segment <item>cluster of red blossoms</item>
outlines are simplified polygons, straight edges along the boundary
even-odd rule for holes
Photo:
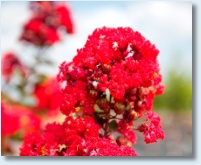
[[[33,96],[34,96],[36,101],[36,105],[35,109],[39,112],[39,111],[48,113],[48,115],[52,116],[56,114],[57,114],[59,107],[61,103],[61,96],[60,85],[55,78],[49,78],[43,82],[36,84],[34,89]]]
[[[37,46],[49,46],[60,40],[58,29],[63,27],[66,32],[66,33],[71,34],[73,33],[74,29],[71,16],[71,12],[68,6],[67,7],[64,3],[60,3],[51,1],[34,1],[36,2],[31,2],[30,6],[32,10],[33,14],[32,18],[24,25],[23,32],[20,38],[22,40],[24,40]]]
[[[1,71],[2,69],[2,74],[6,80],[7,81],[9,81],[13,73],[13,72],[17,70],[21,72],[22,76],[25,76],[26,72],[27,69],[25,67],[18,58],[15,54],[10,52],[10,53],[5,54],[2,59],[2,66]]]
[[[21,155],[86,155],[90,156],[94,155],[113,156],[135,156],[137,155],[133,149],[129,147],[137,143],[136,131],[142,132],[146,143],[157,142],[158,139],[164,139],[164,134],[160,122],[160,117],[152,110],[154,95],[162,94],[164,90],[162,83],[162,78],[157,58],[159,51],[147,40],[138,32],[134,31],[130,28],[104,28],[94,30],[93,34],[89,36],[85,46],[77,51],[77,54],[71,62],[63,62],[60,67],[60,71],[58,75],[58,80],[63,83],[64,87],[62,90],[62,102],[60,108],[61,112],[67,116],[63,124],[51,124],[47,126],[43,135],[37,134],[28,135],[21,149]],[[143,123],[136,125],[138,119]]]
[[[1,102],[1,108],[2,122],[4,125],[2,128],[2,137],[13,136],[17,134],[21,136],[23,136],[28,132],[38,131],[41,127],[41,118],[38,116],[32,113],[30,109],[28,107],[24,107],[19,105],[11,105],[9,106],[3,102]]]
[[[131,28],[105,28],[95,30],[91,36],[89,36],[84,48],[78,50],[77,53],[72,62],[69,63],[63,62],[60,67],[60,72],[58,76],[59,81],[67,83],[63,91],[63,100],[61,106],[61,110],[64,114],[68,115],[73,112],[78,112],[84,115],[95,115],[96,120],[102,127],[104,131],[104,136],[108,136],[110,124],[113,129],[123,135],[125,139],[134,145],[137,139],[133,130],[134,130],[133,121],[147,115],[150,120],[155,119],[157,115],[155,113],[153,118],[149,117],[155,95],[162,94],[164,90],[164,86],[162,84],[162,77],[159,72],[160,70],[157,58],[159,51],[147,40],[138,32],[133,31]],[[151,136],[151,140],[146,140],[150,134],[144,132],[146,143],[152,142],[164,136],[159,123],[157,123],[157,129],[152,129],[153,124],[149,124],[146,131],[152,131],[161,136]],[[98,112],[94,107],[94,106],[98,107]]]
[[[44,48],[48,48],[57,42],[61,40],[60,34],[70,34],[74,33],[74,26],[72,20],[71,11],[65,2],[37,1],[30,2],[31,18],[27,21],[23,27],[22,33],[20,36],[20,41],[27,42],[33,46],[38,50],[36,55],[31,57],[35,63],[29,66],[21,60],[17,54],[10,52],[5,54],[2,58],[2,72],[3,80],[2,101],[2,147],[2,152],[4,153],[14,154],[14,146],[10,145],[10,141],[14,139],[22,140],[22,139],[26,133],[36,131],[43,129],[43,125],[54,116],[55,120],[60,116],[59,111],[59,107],[61,103],[61,98],[60,85],[56,79],[47,75],[39,73],[36,68],[39,66],[52,66],[53,62],[50,60],[44,58]],[[11,96],[19,96],[17,99]]]
[[[34,99],[36,100],[36,104],[35,107],[33,107],[32,111],[37,111],[46,112],[47,110],[48,115],[52,115],[58,112],[58,109],[60,105],[61,101],[61,96],[60,85],[57,81],[56,78],[47,78],[46,80],[38,83],[34,85],[33,90],[34,88],[33,95]],[[18,57],[18,56],[13,53],[8,53],[3,56],[2,61],[2,74],[6,81],[6,83],[10,81],[14,73],[17,72],[24,78],[30,77],[30,73],[29,68],[24,65]]]
[[[47,125],[45,130],[43,134],[35,133],[28,134],[25,138],[24,144],[21,148],[21,156],[52,156],[135,156],[137,155],[134,150],[127,146],[123,146],[123,145],[119,147],[115,142],[112,142],[108,139],[99,137],[99,133],[100,125],[96,124],[93,118],[88,116],[81,118],[74,118],[70,116],[65,119],[65,120],[62,124],[54,123]]]

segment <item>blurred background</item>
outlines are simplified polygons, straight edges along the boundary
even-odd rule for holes
[[[71,9],[75,28],[74,34],[62,38],[62,42],[57,43],[53,46],[48,48],[46,55],[50,59],[55,62],[55,65],[49,68],[39,68],[39,72],[51,75],[57,74],[60,63],[64,61],[70,61],[76,54],[76,50],[84,46],[88,35],[92,33],[95,28],[104,26],[113,27],[126,27],[128,26],[141,33],[145,38],[150,40],[160,51],[158,58],[160,64],[163,77],[163,81],[166,87],[164,94],[155,98],[154,105],[154,109],[161,117],[163,126],[166,136],[164,141],[160,141],[155,144],[144,144],[142,136],[138,135],[139,139],[137,144],[134,147],[139,155],[148,156],[191,156],[193,151],[192,146],[192,4],[189,2],[169,2],[155,1],[151,2],[145,1],[141,2],[137,1],[100,2],[96,1],[86,2],[75,2],[71,1],[67,3]],[[22,61],[29,65],[33,63],[30,57],[36,50],[30,46],[25,46],[19,42],[19,36],[22,30],[23,25],[30,17],[29,2],[11,2],[1,2],[1,55],[9,51],[16,52]],[[2,78],[1,84],[5,83]]]

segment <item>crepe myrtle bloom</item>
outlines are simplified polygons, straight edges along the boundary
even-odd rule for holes
[[[30,3],[30,7],[32,12],[33,12],[31,18],[24,25],[22,33],[20,37],[20,40],[25,41],[32,44],[36,46],[50,46],[54,44],[59,41],[60,41],[59,30],[59,29],[63,28],[66,33],[70,34],[74,33],[74,28],[70,8],[64,3],[59,3],[47,1],[43,2],[44,1],[35,1]]]
[[[14,72],[17,71],[20,73],[21,73],[21,75],[25,77],[27,72],[27,69],[22,63],[16,54],[12,52],[7,52],[9,53],[5,53],[2,58],[2,65],[1,69],[3,77],[4,77],[7,82],[10,80]]]
[[[152,112],[153,102],[155,96],[163,93],[164,89],[164,85],[162,83],[162,76],[157,58],[159,51],[150,41],[145,39],[139,32],[135,31],[128,27],[110,28],[104,27],[102,28],[97,28],[88,38],[83,48],[77,50],[77,53],[71,62],[63,62],[60,66],[60,71],[58,75],[58,80],[66,85],[65,86],[62,91],[63,99],[60,107],[63,114],[68,115],[74,113],[78,113],[84,115],[94,115],[97,121],[101,126],[104,131],[103,136],[107,137],[110,132],[118,131],[125,140],[127,144],[135,144],[137,140],[134,130],[139,131],[133,123],[136,120]],[[148,143],[155,142],[159,139],[163,139],[164,135],[163,131],[158,132],[155,130],[161,130],[161,126],[155,125],[151,121],[148,131],[144,132],[145,140]],[[155,137],[151,132],[157,134]]]
[[[43,134],[37,132],[28,134],[25,138],[24,142],[20,149],[20,155],[23,156],[137,156],[136,152],[130,147],[123,145],[119,146],[114,142],[106,138],[99,137],[99,132],[100,126],[96,123],[92,117],[76,118],[71,117],[67,117],[63,123],[61,124],[56,123],[48,124]]]

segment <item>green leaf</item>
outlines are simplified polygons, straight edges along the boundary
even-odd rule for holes
[[[116,120],[112,120],[109,124],[109,131],[113,131],[117,129],[117,124]]]
[[[94,106],[95,112],[103,112],[103,110],[99,108],[99,107],[96,103]]]

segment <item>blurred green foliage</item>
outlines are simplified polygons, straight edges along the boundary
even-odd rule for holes
[[[191,76],[188,76],[188,74],[182,73],[177,73],[172,70],[170,70],[168,74],[167,79],[164,83],[165,85],[165,91],[163,95],[156,96],[155,100],[154,101],[154,109],[163,110],[161,109],[165,110],[164,109],[176,111],[191,110],[192,108],[192,80]]]

